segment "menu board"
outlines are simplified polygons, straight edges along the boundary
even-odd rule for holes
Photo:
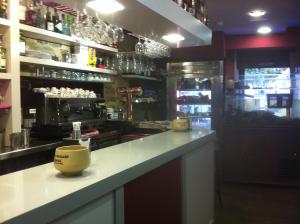
[[[292,95],[290,94],[267,94],[267,100],[268,108],[288,108],[292,107]]]

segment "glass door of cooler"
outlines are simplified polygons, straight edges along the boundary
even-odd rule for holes
[[[177,98],[177,103],[176,108],[177,112],[177,116],[187,116],[191,119],[192,127],[204,127],[211,128],[211,91],[209,90],[199,90],[195,89],[197,90],[177,90],[176,96]]]

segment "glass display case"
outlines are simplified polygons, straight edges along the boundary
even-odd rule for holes
[[[192,126],[206,127],[210,128],[211,126],[211,90],[202,90],[196,89],[194,90],[177,90],[177,103],[176,107],[178,115],[179,117],[182,114],[189,117],[192,123]]]

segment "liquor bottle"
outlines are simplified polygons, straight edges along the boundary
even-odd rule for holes
[[[7,18],[7,0],[1,0],[0,9],[0,17],[3,18]]]
[[[25,23],[28,25],[32,26],[36,26],[37,12],[34,10],[36,10],[33,3],[31,2],[29,7],[26,12],[26,16]]]
[[[195,0],[191,0],[191,6],[189,11],[191,14],[192,15],[195,17],[196,17],[195,12],[196,12],[195,7],[196,9],[196,1]]]
[[[185,11],[188,11],[188,4],[187,0],[183,0],[182,7]]]
[[[24,25],[26,18],[26,14],[27,8],[24,3],[24,0],[20,0],[19,5],[19,19],[20,23],[23,23]]]
[[[46,30],[53,31],[54,31],[54,25],[52,20],[51,13],[49,10],[49,7],[47,7],[46,18],[45,24],[46,28]]]
[[[0,72],[1,72],[5,73],[6,71],[6,48],[3,47],[2,41],[3,36],[4,35],[0,34]]]
[[[56,8],[55,10],[54,8],[54,13],[52,17],[52,19],[54,26],[54,32],[61,33],[62,33],[62,23],[59,17],[59,15]]]
[[[65,14],[62,14],[62,18],[61,22],[62,26],[62,34],[69,35],[70,35],[70,30],[69,25],[66,19]]]
[[[73,35],[74,33],[74,29],[73,29],[76,24],[74,24],[75,20],[74,22],[74,17],[70,15],[67,15],[66,18],[68,29],[69,34],[67,35]]]
[[[36,26],[42,29],[43,29],[47,28],[45,26],[45,15],[43,6],[43,2],[41,1],[40,0],[39,5],[37,2],[36,13],[37,13],[36,16]]]

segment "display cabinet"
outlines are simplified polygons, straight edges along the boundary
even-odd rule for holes
[[[261,68],[245,69],[245,72],[243,76],[236,80],[226,80],[226,100],[225,109],[228,111],[236,110],[248,112],[251,111],[268,111],[279,117],[298,117],[299,111],[298,107],[299,95],[299,73],[291,74],[290,68],[286,67],[287,68]]]
[[[211,90],[210,90],[188,89],[190,90],[177,90],[177,103],[176,107],[178,115],[179,116],[184,115],[189,117],[192,123],[192,126],[211,127]]]
[[[4,144],[9,146],[9,134],[13,132],[18,132],[21,128],[20,92],[20,70],[18,42],[19,42],[19,33],[18,10],[18,6],[19,2],[15,0],[8,1],[7,15],[7,19],[0,18],[0,32],[3,36],[3,46],[6,50],[6,72],[0,74],[0,92],[4,99],[2,104],[5,108],[10,107],[12,108],[4,113],[0,113],[0,128],[5,132]]]

